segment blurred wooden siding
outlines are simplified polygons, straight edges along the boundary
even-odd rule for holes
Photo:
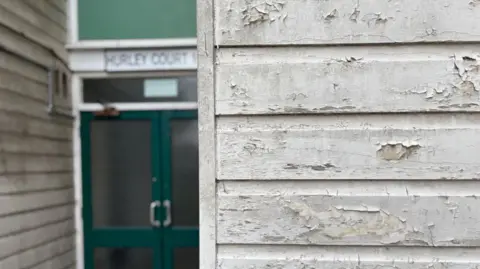
[[[11,269],[58,269],[75,268],[74,193],[73,189],[72,146],[72,119],[48,115],[47,107],[48,68],[66,61],[65,43],[67,34],[66,0],[2,0],[0,4],[0,268]],[[56,94],[54,103],[65,110],[71,109],[70,92],[66,96]]]

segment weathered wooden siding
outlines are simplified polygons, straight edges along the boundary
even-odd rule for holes
[[[480,266],[479,194],[480,162],[476,157],[480,149],[480,50],[479,1],[427,0],[364,1],[290,0],[227,0],[223,1],[198,1],[200,143],[204,158],[201,163],[201,243],[212,248],[202,253],[202,268],[211,268],[214,261],[218,269],[285,268],[475,268]]]
[[[411,43],[418,42],[479,41],[480,27],[477,23],[480,17],[478,0],[427,0],[423,1],[411,0],[384,1],[340,0],[336,1],[322,0],[226,0],[216,2],[215,10],[216,18],[215,24],[216,42],[220,45],[273,45],[296,44],[333,44],[356,43],[386,43],[399,42]]]
[[[480,114],[439,114],[434,116],[421,114],[398,115],[388,114],[384,115],[319,115],[271,117],[259,116],[219,118],[217,122],[217,178],[221,180],[272,180],[279,179],[284,180],[363,179],[396,179],[419,180],[460,179],[480,179],[480,162],[472,158],[480,149]]]
[[[225,269],[240,269],[263,268],[281,269],[312,268],[329,268],[334,269],[357,268],[373,269],[377,268],[394,269],[405,269],[448,268],[469,269],[479,267],[478,251],[470,248],[453,248],[397,247],[392,248],[374,247],[334,247],[328,246],[324,247],[318,246],[300,247],[292,245],[288,246],[272,246],[268,248],[251,245],[236,246],[232,245],[220,245],[218,249],[218,268]]]
[[[368,246],[391,245],[422,246],[442,247],[449,246],[480,246],[477,236],[480,232],[480,213],[474,209],[480,207],[479,193],[476,182],[458,184],[453,181],[431,184],[423,182],[393,181],[384,181],[379,184],[355,181],[327,182],[278,182],[225,182],[218,187],[218,242],[226,244],[261,244],[276,245],[280,244],[317,245],[359,245]]]
[[[217,54],[217,64],[216,113],[220,115],[251,114],[298,114],[316,112],[320,113],[397,112],[459,111],[480,111],[480,80],[478,74],[477,57],[478,45],[453,45],[447,50],[440,45],[426,46],[386,46],[373,48],[365,46],[357,47],[311,47],[269,48],[266,54],[264,49],[256,48],[221,49]]]
[[[73,190],[72,151],[72,119],[47,114],[48,69],[54,65],[62,65],[61,61],[65,61],[66,22],[65,1],[41,0],[0,0],[0,237],[0,268],[17,269],[25,268],[54,269],[75,268],[74,194]],[[71,108],[70,94],[67,96],[55,95],[55,103],[63,110],[67,111]]]

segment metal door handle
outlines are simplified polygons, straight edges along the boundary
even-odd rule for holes
[[[163,203],[164,208],[165,206],[166,214],[166,218],[163,222],[163,226],[166,227],[168,227],[171,223],[172,222],[171,215],[171,204],[170,200],[164,200]]]
[[[153,227],[160,227],[160,221],[156,220],[155,215],[156,217],[155,210],[156,208],[161,206],[161,205],[160,201],[154,201],[150,203],[150,222]]]

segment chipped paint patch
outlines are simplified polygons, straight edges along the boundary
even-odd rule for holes
[[[242,20],[245,26],[256,24],[264,22],[283,21],[287,18],[287,14],[283,10],[286,3],[280,0],[266,0],[262,1],[254,0],[245,0],[246,6],[242,10]]]
[[[463,95],[466,96],[479,95],[480,87],[480,67],[478,59],[479,55],[472,56],[466,55],[459,58],[456,56],[453,57],[454,63],[454,70],[460,80],[461,81],[454,85],[457,90]]]
[[[367,15],[363,16],[362,21],[366,23],[369,27],[374,26],[380,24],[385,24],[389,19],[393,19],[394,18],[389,18],[385,16],[384,16],[380,13],[371,13],[369,14],[365,14]]]
[[[387,236],[394,241],[405,240],[408,228],[405,219],[397,217],[374,206],[362,205],[357,206],[347,205],[336,205],[332,206],[326,211],[319,212],[313,209],[308,205],[304,203],[289,201],[284,201],[284,208],[291,211],[298,216],[299,222],[309,230],[298,235],[308,241],[314,243],[321,241],[323,238],[340,239],[347,237],[378,236],[383,237]]]
[[[337,9],[333,9],[331,12],[326,15],[324,19],[326,22],[330,22],[331,21],[338,16],[338,11]]]
[[[250,99],[247,89],[240,87],[238,87],[236,83],[232,82],[230,86],[232,93],[231,97],[233,98],[242,99]]]
[[[360,14],[360,9],[359,11],[358,7],[355,7],[351,14],[350,13],[349,19],[354,22],[357,22],[357,20]]]
[[[354,110],[357,108],[353,106],[341,106],[337,107],[331,106],[325,106],[317,108],[304,108],[300,106],[295,107],[287,106],[282,108],[278,107],[273,107],[269,108],[269,110],[278,112],[278,111],[282,112],[300,114],[305,114],[316,113],[324,111],[343,111]]]
[[[469,6],[475,8],[473,7],[478,7],[476,6],[480,5],[480,0],[472,0],[469,2]]]
[[[393,141],[388,142],[380,143],[380,147],[377,151],[377,157],[388,161],[408,159],[413,153],[421,147],[416,141],[397,142]]]
[[[327,163],[316,165],[306,165],[292,164],[290,163],[284,166],[283,168],[287,170],[294,170],[303,168],[307,168],[316,171],[324,171],[328,169],[336,168],[336,166],[328,162]]]
[[[467,55],[460,57],[453,56],[453,68],[455,76],[448,81],[442,82],[432,82],[421,84],[414,88],[407,91],[406,93],[423,94],[426,100],[440,104],[438,107],[442,109],[455,108],[470,108],[480,105],[475,103],[470,103],[458,104],[451,101],[454,97],[474,99],[480,98],[480,72],[479,63],[476,56]]]

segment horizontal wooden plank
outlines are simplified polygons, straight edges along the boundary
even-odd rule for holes
[[[45,18],[54,22],[62,29],[66,32],[67,18],[64,12],[61,12],[53,3],[49,3],[49,1],[28,0],[24,1],[31,7],[38,12],[40,12]]]
[[[17,254],[6,258],[1,261],[2,267],[7,268],[30,268],[39,264],[57,257],[61,256],[67,252],[70,252],[74,246],[75,238],[71,235],[56,240],[36,247]]]
[[[54,140],[46,138],[42,138],[34,137],[26,135],[21,135],[9,133],[1,133],[0,138],[0,152],[24,153],[25,154],[35,154],[39,155],[42,154],[66,156],[72,156],[73,147],[70,141],[64,141]]]
[[[17,93],[17,95],[25,96],[27,98],[36,100],[38,103],[43,105],[43,114],[46,114],[46,109],[48,97],[48,70],[36,65],[31,62],[9,53],[0,51],[0,79],[5,83],[0,84],[0,89],[7,90]],[[54,94],[53,98],[55,105],[67,110],[71,109],[71,95],[65,97],[55,93]],[[13,103],[9,105],[15,105],[15,103]],[[1,105],[0,108],[4,108]],[[24,103],[22,102],[17,105]]]
[[[51,139],[55,139],[65,141],[71,140],[72,132],[72,124],[68,125],[65,124],[65,120],[56,118],[48,119],[37,118],[22,114],[2,111],[0,114],[0,133],[9,132],[32,136],[36,136]]]
[[[61,42],[50,36],[46,34],[38,28],[38,25],[34,25],[12,13],[9,9],[4,6],[6,2],[2,1],[0,3],[0,23],[8,27],[34,41],[45,48],[52,49],[62,60],[66,62],[68,58],[67,53],[64,46],[65,42]]]
[[[44,66],[51,66],[53,63],[53,57],[49,51],[42,47],[34,43],[27,39],[19,33],[13,31],[0,24],[0,46],[5,49],[11,52],[21,55],[27,59],[37,64]]]
[[[30,269],[64,269],[77,268],[75,262],[76,260],[75,251],[73,250],[70,251],[65,253],[53,259],[51,259],[35,266]]]
[[[387,181],[373,184],[367,181],[333,182],[248,182],[226,182],[219,185],[218,192],[218,211],[217,241],[221,244],[275,244],[383,246],[390,245],[437,246],[471,246],[480,247],[480,211],[474,209],[480,207],[480,189],[474,181],[459,183],[454,181],[442,182],[403,182]]]
[[[2,82],[1,88],[7,89],[39,101],[46,104],[48,99],[47,71],[17,57],[6,53],[1,56],[4,56],[4,66],[0,68],[0,78]],[[71,96],[64,97],[60,94],[54,93],[53,97],[55,105],[67,109],[71,108]]]
[[[5,195],[26,192],[31,192],[43,190],[48,189],[57,189],[69,187],[73,187],[73,171],[64,171],[66,172],[56,173],[34,174],[20,174],[16,175],[0,176],[0,196]]]
[[[55,8],[59,11],[65,14],[67,13],[67,1],[65,0],[46,0],[46,2]]]
[[[70,203],[74,202],[74,193],[73,188],[65,188],[67,189],[52,190],[48,191],[36,192],[29,193],[16,195],[0,196],[0,215],[23,214],[29,211],[42,211],[45,213],[44,209],[46,208],[53,207]]]
[[[455,46],[447,47],[435,46],[423,46],[378,47],[373,50],[367,47],[335,47],[269,48],[267,53],[262,49],[257,48],[245,49],[222,49],[217,54],[217,62],[216,113],[220,115],[251,114],[288,114],[385,112],[470,111],[480,111],[480,76],[477,71],[477,59],[472,52],[476,49],[471,46]]]
[[[42,262],[47,261],[55,257],[62,256],[64,253],[69,252],[74,248],[74,244],[75,240],[74,236],[70,235],[69,236],[63,237],[59,239],[36,247],[6,258],[1,261],[2,267],[7,268],[30,268],[31,266],[35,266]]]
[[[47,115],[43,116],[40,114],[35,115],[30,111],[30,115],[22,113],[20,108],[14,104],[10,104],[5,110],[0,106],[1,114],[5,114],[6,117],[11,116],[13,121],[26,120],[26,122],[19,122],[13,126],[0,126],[0,132],[15,132],[20,129],[30,132],[22,135],[29,135],[42,137],[50,139],[55,139],[67,141],[71,139],[72,131],[72,123],[70,119]],[[52,133],[49,131],[58,129],[60,133]],[[0,100],[3,95],[0,88]],[[36,126],[43,123],[46,126]],[[0,122],[3,122],[2,118],[0,115]],[[63,136],[64,134],[68,134],[68,136]],[[8,108],[12,108],[11,110],[7,110]],[[25,109],[28,110],[27,106]],[[29,111],[24,111],[28,113]]]
[[[34,27],[40,32],[44,34],[52,37],[58,42],[65,45],[66,39],[66,30],[58,25],[54,23],[49,19],[45,18],[41,13],[33,9],[24,2],[26,1],[10,0],[2,0],[0,4],[2,6],[6,9]]]
[[[372,114],[361,116],[355,115],[347,116],[325,115],[321,116],[233,117],[218,117],[217,122],[217,176],[219,180],[252,179],[265,180],[286,179],[290,180],[311,179],[406,179],[415,180],[426,179],[430,180],[451,179],[480,179],[480,163],[474,157],[480,150],[480,114],[426,114],[379,115]]]
[[[71,157],[50,155],[43,154],[43,155],[15,154],[11,154],[4,151],[0,156],[0,175],[7,174],[30,173],[28,172],[37,173],[46,172],[46,173],[50,172],[71,171],[73,168],[73,158]]]
[[[67,219],[74,218],[74,212],[73,201],[71,204],[56,206],[54,207],[36,211],[30,211],[20,214],[15,215],[11,215],[0,217],[2,224],[0,227],[0,237],[3,237],[19,233],[26,230],[35,229],[35,227],[39,227],[45,225],[49,223],[60,221]],[[26,194],[26,196],[30,194]]]
[[[287,44],[333,44],[422,42],[479,41],[480,27],[477,22],[480,18],[480,14],[476,1],[465,1],[447,0],[443,1],[431,0],[418,1],[414,0],[390,1],[375,2],[371,1],[352,1],[348,0],[328,1],[307,0],[303,1],[289,0],[231,0],[215,2],[216,17],[215,22],[216,35],[215,39],[218,45],[254,45]]]
[[[218,252],[217,269],[236,269],[269,268],[275,269],[286,268],[290,269],[297,268],[322,268],[337,269],[352,268],[363,269],[382,268],[415,269],[429,268],[464,269],[477,268],[480,264],[480,248],[440,248],[402,247],[388,248],[358,247],[319,247],[313,246],[309,247],[293,246],[230,246],[218,245]]]
[[[0,238],[0,257],[3,257],[11,255],[23,250],[27,250],[42,243],[46,243],[52,241],[52,239],[66,236],[71,235],[74,231],[74,220],[73,219],[50,225],[33,230],[7,237]]]
[[[47,101],[42,101],[33,99],[28,96],[23,95],[13,91],[9,89],[4,88],[0,84],[0,109],[4,111],[12,112],[17,113],[21,113],[28,116],[46,120],[52,119],[52,117],[48,114],[47,109]],[[66,118],[62,118],[62,122],[71,122],[71,120],[67,120]]]
[[[46,86],[48,85],[48,73],[46,68],[43,68],[32,63],[17,56],[11,54],[4,51],[0,51],[0,68],[7,70],[15,74],[21,75],[23,77],[42,84]]]

